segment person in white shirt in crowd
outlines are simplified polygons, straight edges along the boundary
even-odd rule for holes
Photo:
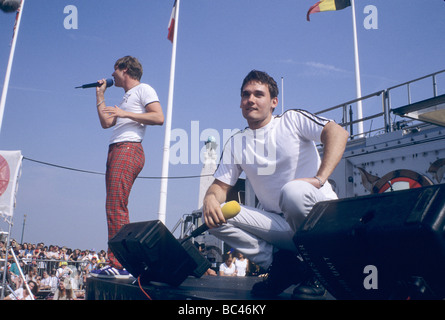
[[[46,256],[47,256],[48,259],[59,260],[60,258],[58,247],[54,245],[50,246],[49,250]]]
[[[5,297],[4,300],[32,300],[33,298],[29,293],[24,284],[22,287],[16,290],[12,293]],[[30,290],[32,295],[35,297],[38,291],[38,287],[37,283],[33,281],[28,281],[28,286]]]
[[[53,280],[50,276],[46,270],[44,271],[43,272],[42,277],[40,281],[40,290],[51,290],[52,286],[52,282]]]
[[[72,269],[69,268],[67,262],[63,261],[64,262],[60,262],[60,266],[57,270],[56,272],[56,276],[60,279],[64,277],[68,277],[73,273]]]
[[[233,258],[231,253],[227,253],[223,255],[224,259],[224,263],[220,265],[219,270],[219,275],[222,276],[236,276],[236,270],[235,265],[233,262]]]
[[[240,277],[246,276],[249,270],[249,260],[246,258],[244,256],[241,252],[237,251],[235,254],[235,258],[234,262],[236,270],[236,274],[239,278]]]

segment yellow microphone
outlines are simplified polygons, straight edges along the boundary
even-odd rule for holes
[[[224,217],[226,220],[234,217],[240,212],[241,208],[238,202],[234,200],[228,202],[223,205],[221,209]],[[209,229],[209,228],[205,223],[193,231],[190,235],[181,241],[181,243],[193,237],[195,237],[199,235]]]
[[[234,217],[240,212],[241,208],[238,202],[233,200],[226,203],[225,203],[221,209],[224,217],[226,219],[230,219]]]

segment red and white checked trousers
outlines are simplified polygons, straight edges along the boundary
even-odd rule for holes
[[[145,154],[141,143],[131,142],[120,142],[109,145],[106,175],[106,211],[108,230],[108,238],[109,240],[116,235],[120,228],[126,224],[130,223],[128,207],[128,201],[131,189],[136,178],[143,168],[145,161]],[[110,249],[108,249],[108,257],[112,266],[122,269],[121,265],[114,256]]]

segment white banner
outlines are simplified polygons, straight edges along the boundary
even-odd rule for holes
[[[22,159],[21,151],[0,151],[0,216],[12,217],[15,203],[15,196],[17,188],[18,179],[20,174]]]

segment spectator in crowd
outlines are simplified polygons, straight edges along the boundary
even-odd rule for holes
[[[12,257],[8,262],[9,273],[9,277],[14,286],[14,288],[19,288],[20,286],[20,272],[18,267],[15,261],[12,260]]]
[[[53,293],[57,290],[58,286],[59,279],[57,278],[56,273],[55,271],[52,271],[50,276],[51,280],[51,292],[53,292]]]
[[[5,243],[4,241],[0,241],[0,254],[3,255],[5,253],[6,249]]]
[[[12,293],[5,297],[4,300],[30,300],[34,299],[30,296],[28,291],[24,285],[22,287],[16,290]],[[30,290],[32,295],[34,296],[36,295],[38,291],[38,287],[37,283],[33,281],[28,281],[28,286]]]
[[[60,249],[59,254],[59,259],[62,260],[68,261],[69,260],[69,256],[68,249],[65,247],[64,247]]]
[[[59,283],[57,290],[56,290],[54,295],[53,300],[76,300],[76,297],[69,281],[65,281],[61,280]]]
[[[97,262],[97,258],[94,256],[93,256],[88,266],[88,271],[89,273],[94,270],[97,270],[98,268]]]
[[[95,257],[97,261],[98,257],[98,256],[94,248],[90,250],[89,251],[89,256],[90,262],[94,256]]]
[[[103,267],[107,260],[107,254],[105,250],[100,250],[102,251],[98,252],[98,260],[97,262],[99,266],[100,264],[99,268]]]
[[[78,260],[80,256],[80,250],[78,249],[76,249],[72,251],[70,255],[68,260],[71,261],[75,262],[78,261]]]
[[[222,276],[236,276],[236,272],[235,265],[233,262],[233,258],[231,253],[227,253],[225,254],[224,255],[224,263],[220,265],[219,271],[219,275]]]
[[[60,266],[57,270],[56,275],[60,280],[62,277],[69,276],[74,272],[68,267],[68,263],[64,261],[62,262],[60,262]]]
[[[246,258],[244,256],[241,252],[237,251],[236,251],[235,255],[236,257],[234,260],[235,267],[236,269],[236,275],[239,276],[246,276],[249,271],[249,260]]]
[[[58,246],[52,245],[50,245],[49,250],[47,254],[47,258],[50,259],[59,260],[60,258],[58,248]]]
[[[79,249],[73,250],[64,246],[54,245],[46,246],[41,242],[36,245],[31,243],[19,244],[12,238],[10,245],[17,257],[20,265],[18,267],[14,261],[12,255],[7,255],[5,242],[0,241],[0,258],[7,258],[7,281],[13,290],[19,290],[16,295],[21,299],[31,299],[25,292],[24,296],[22,291],[23,281],[19,269],[20,268],[27,282],[33,283],[37,289],[48,290],[54,293],[59,288],[59,296],[63,299],[75,299],[84,296],[83,288],[89,274],[88,267],[96,268],[99,266],[103,266],[108,263],[106,251],[102,250],[96,253],[94,249],[83,251]],[[65,281],[63,291],[59,286],[59,282]],[[1,275],[3,275],[4,264],[0,264]],[[28,264],[24,264],[23,260],[28,260]],[[92,261],[88,259],[88,256],[93,257]],[[70,292],[74,291],[75,295]]]
[[[22,259],[26,264],[30,263],[32,259],[32,245],[30,244],[25,243],[22,245],[18,244],[17,248],[18,248],[19,255],[17,257]]]
[[[26,282],[33,281],[37,283],[37,281],[38,271],[36,266],[31,266],[33,267],[30,267],[28,272],[25,276],[25,280],[28,281]]]
[[[43,274],[42,277],[40,281],[40,285],[39,289],[42,290],[51,290],[52,286],[53,279],[50,276],[46,270],[42,272],[44,273]]]

